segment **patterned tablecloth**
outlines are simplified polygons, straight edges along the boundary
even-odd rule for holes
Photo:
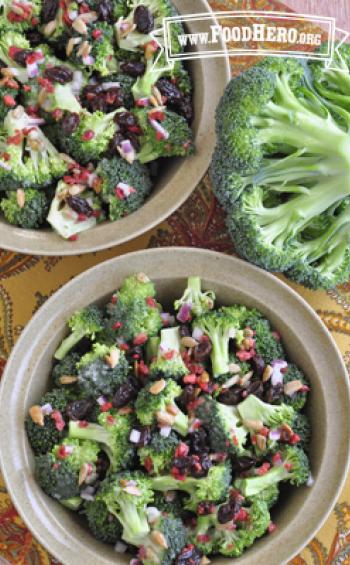
[[[124,253],[149,247],[168,246],[184,246],[203,247],[234,255],[234,248],[225,229],[225,217],[212,195],[209,178],[205,176],[187,202],[165,222],[150,232],[125,245],[103,252],[74,257],[33,257],[0,250],[0,375],[15,341],[27,322],[42,303],[67,281],[88,268],[107,259]],[[350,480],[325,525],[314,539],[289,565],[350,565]],[[6,562],[18,565],[35,565],[58,564],[34,538],[23,522],[13,506],[0,476],[0,563]],[[312,292],[296,285],[292,285],[313,307],[334,337],[344,357],[346,365],[350,370],[350,283],[328,292]],[[274,0],[211,0],[213,10],[246,9],[273,10],[286,10],[283,5]],[[252,63],[252,59],[242,57],[230,60],[233,74]]]

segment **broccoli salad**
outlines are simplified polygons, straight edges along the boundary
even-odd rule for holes
[[[151,192],[164,158],[190,156],[194,151],[191,123],[193,116],[191,77],[180,60],[168,69],[162,49],[164,40],[159,33],[164,17],[176,15],[176,11],[169,0],[25,0],[4,0],[0,5],[0,212],[8,223],[26,229],[50,227],[63,238],[75,240],[80,233],[107,219],[115,221],[139,209]],[[181,48],[174,36],[173,49],[180,53]],[[174,29],[174,34],[182,28],[179,23]]]
[[[275,530],[271,509],[278,502],[283,483],[295,486],[312,485],[308,454],[310,439],[310,423],[303,411],[310,388],[308,380],[301,370],[288,359],[280,336],[258,310],[239,305],[219,306],[212,290],[203,291],[200,277],[190,277],[183,295],[174,304],[173,311],[167,312],[157,300],[155,285],[143,272],[127,277],[105,306],[92,305],[74,313],[68,322],[69,332],[57,349],[51,377],[52,387],[29,411],[25,421],[28,438],[35,455],[35,476],[43,491],[68,509],[79,514],[94,537],[102,542],[114,545],[117,552],[130,552],[132,565],[205,565],[214,554],[237,558],[258,538]]]

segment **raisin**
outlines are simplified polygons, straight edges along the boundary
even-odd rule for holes
[[[177,107],[178,113],[184,117],[189,123],[193,120],[194,114],[193,106],[190,97],[184,97],[180,102]]]
[[[17,51],[16,52],[13,56],[13,60],[18,64],[21,66],[25,67],[26,65],[26,58],[33,53],[33,51],[29,49],[21,49]]]
[[[79,214],[83,214],[84,216],[91,217],[93,213],[93,210],[87,200],[78,196],[69,196],[66,201],[70,208]]]
[[[166,78],[162,78],[157,81],[156,86],[162,95],[167,98],[167,103],[173,105],[177,105],[182,101],[183,96],[181,92],[176,85]]]
[[[217,516],[219,524],[224,524],[230,521],[232,521],[235,515],[235,512],[230,503],[227,503],[220,506],[218,512]]]
[[[192,385],[189,385],[185,386],[181,394],[177,399],[177,402],[178,406],[184,410],[188,409],[187,408],[187,404],[192,401],[196,400],[196,390],[194,386]]]
[[[154,28],[154,18],[152,14],[149,9],[145,6],[139,5],[136,9],[134,13],[134,22],[136,26],[137,31],[143,34],[147,34],[151,32]]]
[[[216,508],[214,503],[210,501],[204,501],[200,503],[199,503],[197,507],[197,514],[202,515],[207,515],[212,514],[214,513]]]
[[[106,476],[109,469],[109,461],[108,457],[104,452],[100,452],[99,456],[96,463],[96,472],[99,478],[99,480],[103,480]]]
[[[191,331],[188,325],[184,324],[183,323],[180,327],[180,336],[183,337],[187,337],[191,336]]]
[[[191,457],[185,456],[181,457],[178,457],[174,459],[173,465],[183,474],[191,467],[192,463]]]
[[[94,406],[94,401],[90,399],[83,399],[81,400],[74,400],[68,403],[66,407],[66,414],[69,419],[74,420],[86,420]]]
[[[264,391],[263,387],[263,383],[261,381],[255,380],[257,381],[251,381],[248,385],[245,390],[248,394],[252,394],[260,398],[262,397]]]
[[[119,386],[116,391],[113,397],[112,403],[115,408],[119,408],[125,406],[130,402],[136,399],[138,392],[138,388],[133,380],[129,379],[129,380]]]
[[[274,404],[280,402],[283,396],[284,392],[283,388],[283,384],[280,383],[274,386],[272,385],[271,384],[268,388],[265,394],[265,398],[267,403]]]
[[[44,78],[45,78],[53,82],[57,82],[60,84],[65,84],[73,80],[73,72],[67,67],[63,65],[57,65],[59,66],[50,67],[46,68],[43,74]]]
[[[108,150],[107,155],[107,156],[112,157],[116,155],[119,155],[118,148],[121,144],[124,139],[125,141],[125,136],[124,136],[119,132],[117,132],[110,141]]]
[[[36,47],[43,43],[44,42],[44,38],[42,34],[37,30],[33,29],[31,29],[26,32],[26,36],[30,43],[32,47]]]
[[[112,23],[113,21],[113,4],[112,0],[102,0],[101,2],[97,2],[96,7],[97,12],[100,20]]]
[[[232,465],[233,469],[236,473],[240,473],[248,470],[255,466],[258,462],[258,458],[257,458],[253,456],[241,456],[243,457],[238,457],[234,459],[233,458]]]
[[[120,65],[121,70],[126,74],[132,77],[136,78],[143,75],[145,73],[146,67],[144,63],[142,62],[134,61],[136,62],[128,61],[130,62],[125,62]]]
[[[200,455],[200,454],[209,452],[208,437],[206,430],[202,427],[196,431],[190,434],[189,435],[190,449],[192,453]]]
[[[202,339],[200,343],[194,348],[194,361],[200,363],[206,361],[210,355],[212,349],[212,345],[209,339]]]
[[[223,390],[218,397],[218,401],[226,405],[237,405],[242,399],[242,392],[243,392],[241,388],[237,386],[234,386]]]
[[[265,368],[265,364],[264,360],[261,356],[257,355],[256,355],[252,358],[251,362],[252,368],[255,373],[260,377],[261,377],[263,373]]]
[[[42,5],[41,15],[42,23],[48,23],[55,19],[59,8],[59,0],[43,0]]]
[[[80,120],[79,114],[75,113],[66,113],[62,119],[60,123],[62,130],[62,132],[66,135],[71,135],[77,128],[79,126]]]
[[[192,544],[190,544],[185,547],[182,550],[175,561],[175,565],[199,565],[202,558],[202,552],[195,546]]]
[[[115,121],[123,132],[128,131],[130,127],[131,128],[139,126],[138,122],[135,116],[130,112],[121,112],[115,115]]]

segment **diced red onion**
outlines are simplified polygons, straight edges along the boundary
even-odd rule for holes
[[[160,429],[160,434],[161,436],[166,438],[169,437],[170,434],[172,430],[173,429],[169,426],[162,426]]]
[[[107,401],[107,399],[103,396],[101,396],[97,398],[97,402],[100,406],[104,405]]]
[[[150,124],[156,132],[157,131],[162,137],[162,139],[166,140],[169,139],[170,134],[169,133],[160,123],[155,120],[151,118],[150,117],[149,122]]]
[[[45,124],[45,120],[42,118],[38,118],[30,117],[28,121],[28,125],[32,127],[39,125],[41,125]]]
[[[146,107],[150,105],[150,99],[145,97],[143,98],[141,98],[136,101],[136,105],[140,107]]]
[[[313,486],[315,481],[311,473],[310,473],[307,481],[306,486],[310,487]]]
[[[136,192],[136,191],[133,187],[127,184],[128,183],[119,182],[117,186],[117,188],[121,190],[124,196],[125,197],[131,196],[129,195]]]
[[[139,443],[141,437],[141,433],[139,430],[133,429],[132,430],[130,434],[129,439],[131,443],[135,443],[135,444]]]
[[[287,368],[288,364],[285,360],[276,359],[278,360],[274,360],[271,364],[273,371],[271,377],[271,382],[272,386],[275,386],[279,384],[283,384],[283,374],[280,370]]]
[[[281,433],[279,429],[271,429],[269,433],[269,438],[274,441],[279,441],[281,436]]]
[[[201,421],[197,418],[193,420],[189,429],[189,432],[193,432],[197,430],[198,429],[198,425],[201,424]]]
[[[28,76],[29,78],[33,78],[39,75],[39,69],[37,61],[36,62],[27,64],[27,68]]]
[[[187,303],[186,303],[181,306],[179,311],[176,317],[179,322],[185,323],[189,321],[191,317],[191,304]]]
[[[135,558],[134,558],[130,560],[130,564],[128,565],[140,565],[140,563],[141,563],[139,559]]]
[[[8,171],[11,171],[12,170],[10,165],[8,165],[8,164],[1,161],[0,162],[0,167]]]
[[[130,141],[131,140],[123,140],[119,146],[118,145],[118,150],[122,158],[126,160],[128,163],[132,164],[134,161],[136,157],[135,150]]]
[[[121,148],[122,150],[126,155],[132,152],[133,151],[133,147],[130,141],[131,140],[123,140],[121,143]]]
[[[73,21],[74,20],[78,17],[78,11],[76,10],[72,10],[68,12],[69,18],[69,19]]]
[[[130,27],[130,26],[129,22],[125,21],[121,21],[121,23],[119,25],[120,30],[123,31],[127,31]]]
[[[71,445],[65,445],[64,447],[66,455],[68,455],[72,454],[75,448],[75,446]]]
[[[105,82],[107,83],[102,83],[102,90],[108,90],[112,88],[119,88],[120,86],[120,82]]]
[[[114,551],[121,554],[125,553],[127,549],[127,545],[120,541],[119,541],[115,544],[114,549]]]
[[[204,333],[201,329],[197,327],[196,329],[195,327],[192,333],[192,337],[197,341],[200,341],[204,334]]]
[[[95,61],[95,59],[90,55],[88,55],[84,57],[83,56],[82,60],[85,65],[93,65]]]
[[[42,412],[44,416],[49,415],[52,413],[53,409],[52,405],[49,402],[41,407],[42,411]]]

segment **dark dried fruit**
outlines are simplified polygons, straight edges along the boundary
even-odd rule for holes
[[[101,452],[96,463],[96,472],[98,476],[99,480],[103,480],[106,476],[110,465],[109,464],[109,460],[107,455],[103,452]]]
[[[208,515],[214,513],[215,513],[216,507],[214,502],[208,501],[204,501],[200,503],[199,503],[197,507],[197,514],[200,515]]]
[[[177,108],[178,113],[184,117],[188,122],[192,122],[194,115],[194,111],[192,103],[190,97],[184,97],[180,102]]]
[[[220,506],[218,512],[217,516],[219,524],[224,524],[230,521],[232,521],[236,513],[234,509],[229,502]]]
[[[200,455],[204,453],[208,453],[210,449],[208,440],[208,436],[206,430],[202,427],[196,431],[190,434],[189,433],[190,450],[192,453]]]
[[[130,402],[136,399],[138,392],[138,388],[135,382],[131,378],[129,380],[119,386],[116,391],[113,397],[112,403],[115,408],[120,408],[126,405]]]
[[[70,208],[76,212],[76,213],[81,214],[87,217],[91,217],[93,213],[93,210],[87,200],[78,196],[69,196],[66,200]]]
[[[209,339],[202,339],[200,343],[194,348],[194,354],[193,352],[194,360],[195,362],[199,362],[200,363],[206,361],[209,357],[211,353],[212,347],[212,345]]]
[[[65,84],[73,80],[73,74],[72,70],[67,67],[63,65],[57,65],[59,66],[47,67],[43,73],[43,77],[53,82],[57,82],[60,84]]]
[[[74,420],[86,420],[94,406],[94,401],[90,399],[83,399],[81,400],[74,400],[68,403],[66,407],[66,414],[69,419]]]
[[[134,61],[136,62],[128,61],[130,62],[125,62],[120,65],[121,70],[126,74],[132,77],[136,78],[143,75],[145,73],[146,67],[144,63],[142,62]]]
[[[32,47],[36,47],[44,42],[44,38],[42,34],[37,30],[33,29],[31,29],[26,32],[26,36],[30,43]]]
[[[237,405],[242,399],[242,392],[243,392],[241,388],[237,386],[234,386],[227,389],[222,390],[218,397],[218,401],[226,405],[232,405],[230,406]]]
[[[131,112],[121,112],[115,115],[115,122],[117,123],[119,127],[122,132],[127,132],[131,128],[138,128],[139,126],[137,119]]]
[[[133,430],[134,429],[139,431],[141,435],[139,440],[137,444],[133,444],[138,448],[144,447],[144,446],[148,445],[151,439],[151,432],[150,427],[146,426],[134,426]]]
[[[206,476],[208,472],[212,465],[212,462],[208,454],[205,454],[200,456],[195,455],[191,457],[191,461],[190,470],[191,475],[196,478],[201,478]]]
[[[260,381],[255,380],[257,381],[251,381],[245,389],[245,391],[249,394],[247,395],[252,394],[260,398],[263,396],[264,389],[263,387],[263,383]]]
[[[183,457],[178,457],[174,459],[173,465],[179,470],[181,474],[185,474],[191,467],[192,462],[191,457],[187,456],[181,456]]]
[[[199,565],[202,558],[202,552],[197,547],[192,544],[190,544],[183,548],[175,561],[175,565]]]
[[[75,113],[68,113],[66,114],[65,114],[60,123],[62,131],[65,135],[71,135],[77,128],[79,126],[80,120],[79,114]]]
[[[26,65],[26,58],[33,53],[33,51],[29,49],[18,49],[20,50],[16,51],[12,58],[18,65],[25,67]]]
[[[274,386],[270,384],[265,394],[265,401],[271,404],[279,403],[281,400],[283,396],[284,392],[283,388],[283,384],[280,383]]]
[[[136,26],[137,31],[141,33],[146,34],[150,33],[154,28],[154,18],[152,14],[149,9],[145,6],[139,5],[136,9],[134,13],[134,22]]]
[[[241,456],[243,457],[238,457],[233,459],[232,462],[232,467],[234,471],[234,472],[239,473],[246,471],[250,469],[255,466],[258,462],[258,458],[257,458],[253,456]]]
[[[194,386],[192,385],[186,385],[181,394],[177,399],[177,403],[181,409],[186,411],[187,409],[187,404],[190,402],[194,401],[196,398],[196,390]]]
[[[48,23],[55,19],[59,8],[59,0],[43,0],[42,5],[41,15],[42,23]]]
[[[124,139],[125,141],[125,136],[123,135],[119,132],[117,132],[110,141],[108,150],[107,155],[108,156],[113,157],[111,156],[119,155],[118,148],[121,144]]]
[[[257,374],[257,376],[261,377],[263,373],[265,368],[265,364],[264,359],[260,356],[259,355],[255,355],[252,359],[251,362],[252,368],[255,374]]]
[[[156,86],[162,95],[167,99],[166,103],[170,105],[177,105],[182,101],[183,95],[176,85],[166,78],[162,78],[157,81]]]
[[[113,21],[113,4],[112,0],[102,0],[101,2],[97,2],[96,6],[96,10],[98,14],[100,20],[112,23]]]

